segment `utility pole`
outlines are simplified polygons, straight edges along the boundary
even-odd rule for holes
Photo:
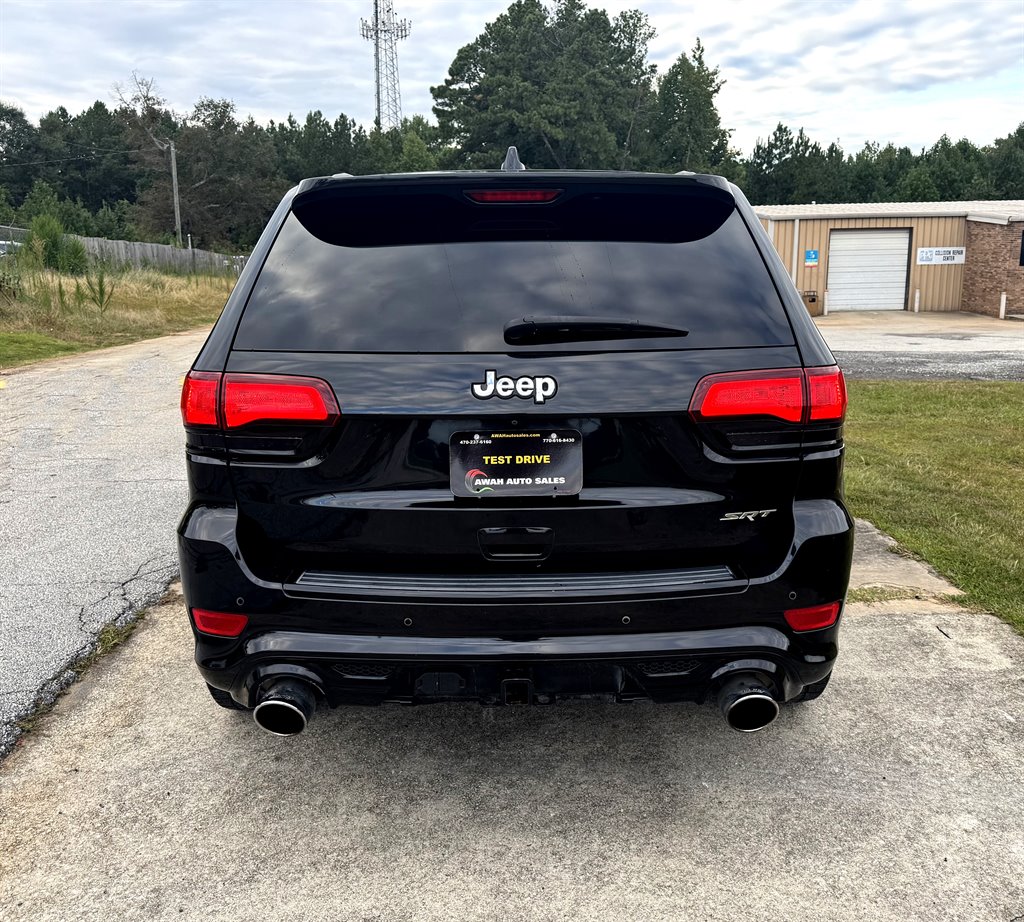
[[[134,71],[132,75],[135,91],[131,97],[126,97],[120,85],[115,85],[115,91],[122,105],[127,109],[135,111],[138,106],[140,124],[156,148],[162,153],[169,149],[170,159],[176,239],[178,247],[182,247],[182,235],[175,145],[172,139],[158,139],[147,122],[152,121],[151,116],[159,115],[165,101],[156,94],[154,81],[139,77]]]
[[[401,107],[396,45],[397,41],[408,37],[411,31],[411,23],[407,20],[396,20],[392,0],[374,0],[372,21],[361,20],[360,33],[366,39],[374,42],[374,56],[376,124],[381,131],[401,127]]]
[[[170,155],[175,222],[177,244],[179,248],[182,246],[182,237],[178,182],[176,163],[176,155],[175,146],[173,140],[168,140]]]
[[[175,220],[175,225],[177,244],[180,249],[182,245],[182,237],[178,183],[175,146],[173,140],[167,139],[162,141],[158,139],[147,129],[148,134],[155,145],[161,152],[169,150],[170,158],[172,185],[172,192]]]

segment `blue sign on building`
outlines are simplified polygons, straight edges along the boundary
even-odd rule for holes
[[[816,267],[819,263],[819,251],[816,249],[805,250],[805,267]]]

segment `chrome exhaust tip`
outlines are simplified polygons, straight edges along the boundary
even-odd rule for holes
[[[316,695],[314,687],[308,683],[297,679],[285,678],[274,681],[260,696],[253,713],[253,719],[260,728],[274,735],[285,737],[294,736],[304,731],[316,708]]]
[[[728,725],[739,732],[752,733],[765,728],[775,720],[779,713],[779,706],[768,684],[755,674],[734,676],[723,685],[718,694],[718,705]]]

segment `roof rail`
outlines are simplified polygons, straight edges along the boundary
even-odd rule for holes
[[[520,161],[516,146],[510,146],[500,169],[504,172],[512,172],[525,171],[527,167]]]

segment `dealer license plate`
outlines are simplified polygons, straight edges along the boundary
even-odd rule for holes
[[[487,498],[566,495],[578,495],[582,486],[582,437],[580,431],[561,429],[539,431],[458,431],[450,439],[450,484],[455,496]]]

